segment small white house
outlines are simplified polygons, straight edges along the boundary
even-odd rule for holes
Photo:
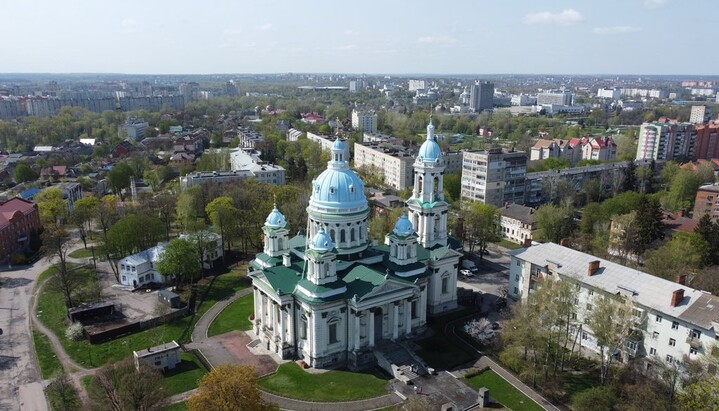
[[[536,230],[536,225],[534,213],[534,209],[526,206],[512,203],[513,204],[507,204],[499,210],[501,214],[501,230],[503,237],[515,243],[522,244],[526,241],[532,239],[533,232]]]
[[[204,244],[203,268],[207,269],[211,268],[217,260],[223,258],[223,249],[222,236],[210,230],[201,230],[191,234],[180,234],[180,238],[191,242],[196,245],[201,240]]]
[[[120,284],[136,288],[141,287],[150,283],[164,283],[166,278],[156,270],[156,264],[165,248],[166,242],[161,242],[156,246],[124,258],[119,261]]]
[[[152,347],[139,351],[133,351],[134,360],[136,369],[139,369],[141,363],[150,367],[162,370],[162,371],[173,369],[181,362],[180,353],[180,346],[174,339],[172,342]]]

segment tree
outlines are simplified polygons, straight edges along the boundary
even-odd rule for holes
[[[177,281],[191,284],[194,280],[196,276],[201,270],[200,258],[196,246],[187,240],[181,239],[174,239],[166,244],[157,264],[155,265],[159,273],[166,277],[173,276],[179,280]]]
[[[123,189],[126,189],[130,187],[131,178],[133,177],[134,170],[127,163],[123,162],[114,166],[107,175],[108,183],[110,188],[115,195],[121,195]]]
[[[92,220],[97,213],[97,209],[99,206],[99,200],[95,197],[83,197],[75,202],[72,212],[70,216],[70,220],[74,226],[78,229],[81,238],[85,249],[87,248],[87,234],[91,228],[90,224]]]
[[[44,226],[52,225],[58,227],[63,224],[62,223],[67,214],[67,204],[63,197],[62,191],[58,188],[47,188],[36,195],[35,200],[39,210],[41,220]]]
[[[673,211],[681,209],[692,210],[697,189],[701,186],[702,182],[700,178],[690,170],[679,170],[671,179],[668,186],[669,191],[662,196],[662,205],[667,208]]]
[[[622,191],[633,191],[637,188],[636,165],[633,160],[629,160],[625,169],[624,170],[624,177],[622,185]]]
[[[73,411],[83,408],[77,391],[65,372],[61,372],[56,378],[52,380],[45,390],[49,402],[53,410],[58,411]]]
[[[116,411],[151,411],[164,409],[167,404],[168,393],[161,382],[162,374],[157,370],[143,364],[136,370],[132,357],[119,362],[106,365],[97,371],[88,388],[88,394],[93,404],[93,409],[98,409]]]
[[[469,251],[473,253],[477,246],[480,257],[480,262],[486,251],[489,243],[501,240],[501,215],[498,209],[492,205],[478,202],[470,202],[464,213],[464,231],[465,241],[469,243]]]
[[[15,182],[19,184],[21,183],[34,181],[38,179],[38,175],[29,165],[24,162],[19,162],[15,168],[13,175]]]
[[[575,410],[598,411],[602,411],[611,410],[618,401],[617,397],[612,386],[599,386],[581,391],[573,395],[571,400],[572,406]]]
[[[623,348],[630,335],[633,327],[633,308],[630,300],[622,300],[613,296],[603,296],[597,295],[592,301],[591,309],[587,315],[588,324],[593,333],[600,351],[600,379],[603,385],[606,382],[610,365],[615,357],[614,352]]]
[[[176,207],[176,215],[179,222],[183,227],[186,232],[189,232],[188,228],[196,222],[199,218],[203,217],[204,207],[205,207],[202,200],[202,187],[198,186],[193,186],[182,191],[177,198]]]
[[[633,240],[634,245],[633,249],[638,255],[642,255],[650,244],[664,236],[663,231],[664,227],[662,223],[663,217],[659,203],[652,197],[646,195],[642,195],[639,200],[636,210],[636,236]]]
[[[208,410],[227,411],[242,410],[265,411],[278,410],[276,405],[265,403],[262,399],[261,392],[259,391],[254,369],[252,366],[223,364],[213,369],[200,380],[196,394],[187,400],[188,411],[204,411]]]
[[[674,276],[678,273],[683,272],[698,272],[701,267],[703,267],[709,258],[709,246],[703,238],[697,233],[691,233],[679,232],[674,234],[671,240],[658,249],[653,251],[649,252],[645,263],[645,267],[646,271],[660,277],[671,280],[675,280]]]
[[[719,409],[719,378],[714,377],[704,379],[684,387],[678,396],[678,401],[679,409],[688,411],[699,410],[715,410]]]
[[[206,206],[205,210],[211,222],[221,236],[223,250],[226,242],[228,246],[227,252],[228,251],[231,243],[231,236],[233,225],[238,214],[238,209],[234,206],[232,198],[225,196],[216,198]]]
[[[108,231],[106,235],[103,248],[115,276],[118,280],[119,272],[117,269],[117,262],[122,258],[128,255],[141,251],[157,244],[165,230],[161,221],[155,217],[145,214],[131,214],[117,221]]]
[[[562,239],[571,237],[576,229],[576,223],[573,214],[573,208],[569,205],[559,206],[551,204],[540,206],[535,213],[535,219],[541,240],[560,243]]]
[[[456,201],[460,200],[461,190],[461,173],[454,173],[452,174],[445,174],[444,179],[444,184],[445,194],[447,198],[451,201]]]
[[[74,302],[72,296],[73,291],[79,283],[78,278],[74,271],[70,270],[67,263],[68,245],[69,236],[65,230],[61,227],[50,226],[46,228],[42,235],[44,252],[49,256],[50,261],[54,261],[52,273],[54,282],[52,284],[58,287],[61,291],[65,299],[65,304],[67,308],[74,307]]]
[[[719,263],[719,222],[712,222],[710,215],[706,214],[701,217],[695,232],[699,235],[706,241],[709,247],[709,255],[714,263]]]

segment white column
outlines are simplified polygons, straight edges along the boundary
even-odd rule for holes
[[[260,294],[258,289],[254,289],[253,291],[254,303],[254,317],[255,321],[253,323],[253,328],[258,335],[259,335],[259,331],[260,327],[257,324],[258,320],[261,320],[260,305]]]
[[[393,332],[392,337],[394,341],[398,338],[399,320],[399,307],[398,303],[394,303],[393,306]]]
[[[360,314],[359,312],[355,312],[354,337],[354,350],[359,352],[360,348]]]
[[[280,338],[281,344],[285,345],[284,344],[286,340],[286,313],[283,311],[281,306],[278,308],[280,309],[279,313],[280,317]]]
[[[294,344],[295,335],[294,334],[295,330],[294,326],[295,320],[295,311],[294,306],[290,304],[287,311],[288,323],[287,339],[287,343],[291,345]]]
[[[411,306],[412,304],[410,300],[406,300],[405,303],[405,335],[409,335],[411,332],[411,323],[412,313]]]
[[[375,333],[374,317],[374,313],[368,310],[367,312],[369,317],[369,345],[370,347],[374,347],[375,343],[375,338],[374,331]]]
[[[266,326],[266,320],[265,305],[265,301],[264,296],[260,290],[259,294],[260,298],[259,297],[260,303],[260,316],[261,320],[260,327],[260,333]]]
[[[273,333],[273,340],[275,340],[278,334],[277,317],[277,306],[274,301],[268,298],[270,306],[271,320],[272,327]]]

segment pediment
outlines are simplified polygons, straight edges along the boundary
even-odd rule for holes
[[[381,297],[386,295],[390,295],[394,293],[406,292],[408,290],[413,290],[418,287],[415,285],[404,283],[391,279],[387,279],[386,281],[374,288],[368,293],[361,297],[359,301],[365,301],[374,298]]]

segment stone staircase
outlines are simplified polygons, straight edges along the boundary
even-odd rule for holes
[[[378,364],[395,378],[407,384],[420,376],[425,375],[429,373],[428,368],[424,362],[406,346],[397,342],[387,341],[381,341],[375,348],[374,353]]]

